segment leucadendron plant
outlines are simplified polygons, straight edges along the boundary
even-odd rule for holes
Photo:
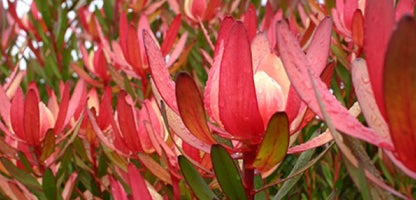
[[[176,0],[160,1],[108,0],[104,1],[4,0],[0,5],[0,199],[120,199],[124,200],[171,199],[372,199],[415,198],[416,169],[415,158],[415,87],[416,43],[415,0],[264,1]]]

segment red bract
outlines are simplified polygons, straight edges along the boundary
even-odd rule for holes
[[[220,8],[221,2],[220,0],[208,0],[208,2],[205,0],[185,0],[184,3],[184,11],[186,16],[191,22],[196,23],[208,21],[212,20],[215,17],[218,10]]]
[[[61,90],[62,96],[60,105],[58,105],[56,96],[53,92],[49,91],[49,101],[47,107],[40,99],[38,89],[35,83],[31,83],[28,88],[25,96],[19,87],[15,94],[11,93],[13,97],[10,104],[6,93],[1,88],[0,95],[0,99],[2,102],[2,110],[1,115],[5,124],[0,127],[6,134],[6,141],[13,147],[27,154],[30,160],[34,154],[38,160],[42,152],[43,141],[48,131],[51,131],[52,137],[55,135],[59,137],[58,142],[68,134],[66,129],[70,124],[73,128],[73,123],[79,119],[84,106],[78,106],[85,104],[86,96],[84,81],[79,81],[71,98],[70,93],[69,83]]]
[[[79,17],[81,26],[82,26],[85,31],[86,32],[83,32],[85,38],[90,38],[91,40],[98,41],[99,39],[98,33],[97,30],[96,18],[95,15],[88,10],[88,7],[84,6],[79,9],[78,12]]]
[[[123,91],[121,91],[118,97],[118,102],[116,110],[116,116],[113,118],[111,104],[111,91],[108,87],[102,99],[99,111],[97,115],[97,119],[91,119],[91,115],[89,120],[93,120],[92,125],[99,138],[110,148],[119,152],[123,155],[133,155],[133,157],[139,152],[152,153],[156,151],[161,154],[160,147],[167,148],[162,144],[164,139],[163,128],[160,120],[161,116],[155,108],[155,102],[152,100],[146,100],[142,106],[142,109],[139,110],[135,108],[132,98]],[[111,123],[111,130],[109,126]]]

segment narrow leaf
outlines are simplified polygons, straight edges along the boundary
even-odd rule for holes
[[[295,165],[292,169],[289,176],[290,176],[293,174],[294,174],[308,164],[309,161],[314,153],[314,149],[307,151],[302,153],[297,160]],[[298,182],[301,177],[299,175],[285,182],[279,190],[277,194],[273,197],[273,200],[278,200],[283,199],[294,185]]]
[[[42,183],[43,189],[48,200],[55,200],[58,198],[57,193],[56,180],[51,170],[52,169],[46,169],[43,176]]]
[[[176,82],[176,97],[178,105],[179,113],[185,125],[189,130],[193,134],[202,141],[208,144],[214,144],[215,142],[211,134],[207,124],[201,95],[196,84],[190,75],[184,73],[180,73],[177,77]]]
[[[186,181],[193,192],[198,199],[219,199],[215,194],[209,187],[202,177],[200,176],[199,172],[195,169],[191,163],[187,158],[183,156],[179,156],[178,159],[179,165],[182,173]]]
[[[164,38],[161,48],[162,55],[165,56],[169,53],[169,51],[172,47],[174,43],[178,33],[179,29],[181,25],[181,16],[180,14],[176,16],[170,24],[170,26]]]
[[[139,159],[144,166],[152,173],[162,181],[169,184],[172,184],[172,181],[171,176],[167,169],[166,169],[163,167],[147,154],[139,153],[138,156]]]
[[[118,121],[122,134],[125,144],[130,148],[128,149],[136,151],[140,151],[142,150],[141,143],[140,145],[136,124],[137,124],[134,109],[135,109],[131,102],[128,102],[127,99],[130,96],[127,96],[126,92],[122,91],[121,91],[118,98],[117,113],[118,111]],[[116,128],[118,127],[114,127],[112,128]]]
[[[287,115],[283,112],[278,112],[273,115],[270,120],[267,127],[265,135],[261,144],[255,160],[253,164],[256,168],[262,172],[266,172],[270,170],[274,167],[280,162],[282,161],[286,154],[288,148],[289,142],[289,124]]]
[[[151,200],[152,198],[147,187],[145,183],[145,181],[140,173],[140,172],[131,162],[128,166],[128,173],[130,186],[132,191],[132,195],[134,200]]]
[[[12,176],[18,181],[27,187],[30,191],[35,193],[38,192],[42,191],[42,187],[36,179],[32,176],[26,172],[18,168],[11,162],[8,159],[4,158],[0,158],[1,161],[3,165],[9,173]]]
[[[247,199],[241,176],[238,169],[236,164],[228,153],[225,148],[218,144],[214,144],[211,149],[211,158],[215,174],[220,186],[227,197],[231,200],[243,200]]]

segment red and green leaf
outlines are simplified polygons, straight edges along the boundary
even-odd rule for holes
[[[265,135],[259,149],[255,160],[253,166],[260,171],[264,173],[274,168],[278,163],[282,161],[285,156],[288,149],[289,141],[289,122],[286,113],[282,112],[278,112],[273,115],[269,121],[268,125],[266,129]]]
[[[211,134],[207,124],[201,95],[196,84],[190,75],[182,73],[177,76],[176,83],[176,96],[180,115],[184,123],[191,133],[193,134],[202,141],[208,144],[214,144],[215,142]]]

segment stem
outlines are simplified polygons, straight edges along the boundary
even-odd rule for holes
[[[250,152],[246,152],[243,154],[243,158],[244,176],[244,184],[246,188],[246,195],[248,200],[254,200],[254,167],[253,169],[252,163],[254,162],[255,156],[255,151],[248,151]]]

